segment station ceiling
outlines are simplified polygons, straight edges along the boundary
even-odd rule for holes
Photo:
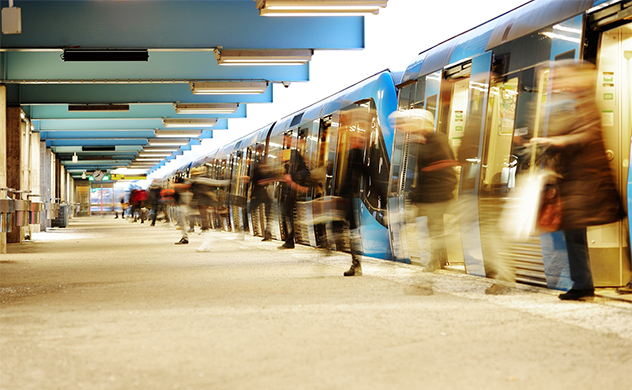
[[[7,89],[7,105],[22,107],[32,127],[55,153],[74,178],[85,172],[143,165],[154,170],[200,142],[200,138],[212,138],[214,131],[229,131],[227,118],[246,117],[248,104],[273,102],[272,87],[273,83],[309,82],[309,63],[294,65],[253,65],[233,66],[219,65],[217,55],[233,51],[243,55],[272,54],[272,49],[292,53],[300,49],[305,57],[317,50],[351,50],[364,48],[364,20],[363,16],[271,17],[261,16],[257,1],[249,0],[163,1],[121,0],[37,1],[15,0],[13,6],[21,9],[21,33],[0,35],[0,70]],[[192,94],[192,88],[202,83],[237,83],[243,81],[265,85],[259,94]],[[231,113],[209,114],[176,114],[175,103],[231,103],[236,110]],[[173,134],[164,124],[163,119],[205,119],[217,118],[214,124],[176,130],[184,133]],[[181,134],[184,145],[171,146],[172,154],[156,160],[142,160],[140,156],[158,148],[167,149],[165,143]],[[112,61],[113,57],[128,59],[127,55],[140,57],[140,61]],[[3,8],[9,6],[8,1],[0,1]]]

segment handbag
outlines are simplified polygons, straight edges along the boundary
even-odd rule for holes
[[[551,232],[559,230],[562,219],[562,211],[561,200],[559,192],[559,187],[555,184],[546,184],[542,190],[540,198],[540,204],[538,218],[538,230],[545,232]]]

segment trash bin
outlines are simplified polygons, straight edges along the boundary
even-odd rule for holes
[[[59,205],[59,212],[57,217],[51,220],[51,226],[53,227],[57,227],[64,228],[67,226],[68,214],[68,205],[62,204],[63,205]]]

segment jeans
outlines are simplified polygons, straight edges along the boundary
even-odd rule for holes
[[[573,285],[572,289],[577,290],[593,290],[594,288],[588,250],[586,227],[579,229],[568,229],[564,230],[564,235],[566,243],[570,270],[571,278]]]

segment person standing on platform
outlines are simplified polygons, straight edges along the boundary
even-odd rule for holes
[[[269,195],[267,189],[268,184],[264,181],[270,178],[269,172],[266,172],[267,163],[265,157],[265,147],[262,143],[255,146],[255,155],[251,169],[250,175],[247,179],[250,185],[250,199],[248,215],[251,215],[260,205],[264,205],[265,220],[264,237],[262,241],[271,241],[272,237],[270,227],[272,220],[272,200]]]
[[[561,200],[562,215],[560,228],[564,234],[567,249],[571,278],[573,284],[571,290],[558,296],[563,300],[581,300],[590,299],[595,295],[587,242],[587,227],[615,222],[624,217],[623,208],[616,187],[613,173],[606,156],[601,126],[601,116],[595,100],[595,91],[597,74],[593,64],[572,60],[554,61],[549,77],[553,93],[549,106],[550,110],[547,137],[532,137],[530,144],[536,143],[545,150],[545,155],[554,159],[555,170],[560,176],[558,183]]]
[[[294,209],[296,205],[296,200],[297,192],[307,192],[307,188],[304,184],[310,173],[308,168],[301,153],[296,149],[291,149],[292,137],[292,130],[284,132],[281,160],[284,165],[284,181],[281,182],[282,212],[282,221],[285,227],[286,233],[286,238],[284,244],[278,249],[293,249],[295,245]]]

